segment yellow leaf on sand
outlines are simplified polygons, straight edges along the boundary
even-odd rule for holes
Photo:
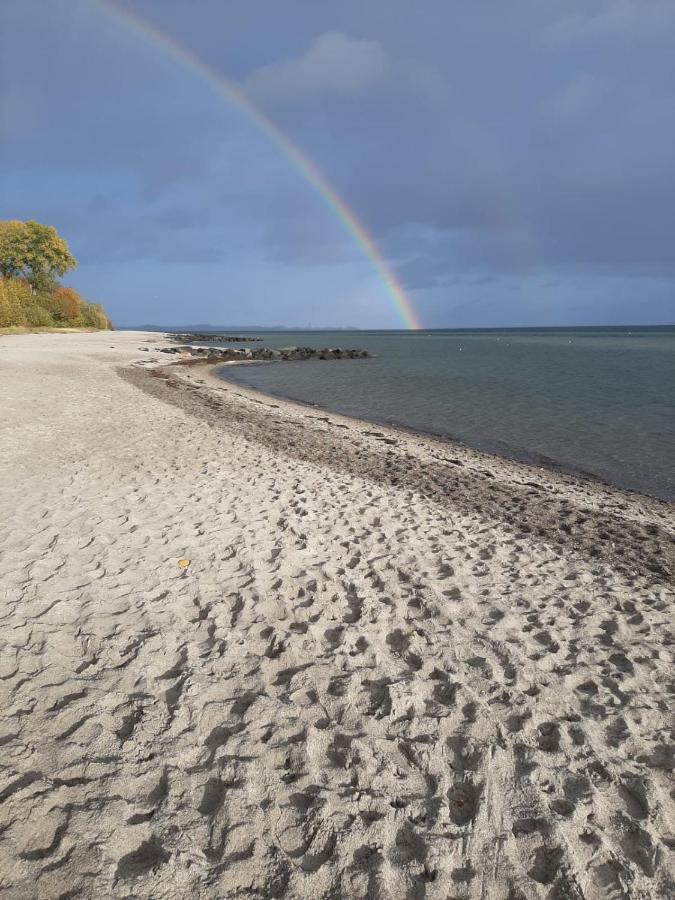
[[[186,569],[190,564],[190,560],[186,559],[180,559],[179,561],[178,559],[178,564],[182,569]]]

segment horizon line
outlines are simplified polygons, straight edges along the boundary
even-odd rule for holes
[[[132,325],[113,325],[118,331],[146,330],[168,331],[180,329],[188,331],[195,328],[200,328],[206,331],[292,331],[305,332],[346,331],[371,332],[395,332],[408,333],[412,331],[420,332],[433,331],[476,331],[539,330],[543,329],[554,330],[596,328],[675,328],[675,321],[671,322],[647,323],[628,322],[622,323],[595,323],[556,325],[545,324],[533,325],[509,325],[437,326],[418,329],[382,327],[338,326],[310,327],[298,325],[212,325],[207,323],[162,325],[147,323]]]

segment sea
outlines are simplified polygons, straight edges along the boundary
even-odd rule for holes
[[[259,337],[270,347],[299,346],[365,348],[372,354],[371,359],[258,363],[226,368],[221,375],[229,381],[361,419],[435,435],[502,456],[590,476],[624,488],[667,500],[675,500],[675,326],[484,330],[247,332],[246,336]]]

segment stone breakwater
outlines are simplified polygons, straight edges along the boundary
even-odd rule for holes
[[[324,360],[333,359],[361,359],[370,357],[368,351],[360,349],[292,347],[278,349],[266,347],[253,349],[231,348],[203,348],[185,345],[164,347],[159,352],[176,355],[184,359],[197,360],[201,359],[207,362],[222,361],[279,361],[320,359]]]
[[[212,333],[190,333],[179,333],[170,336],[173,340],[185,342],[197,342],[201,343],[212,342],[247,343],[262,342],[264,338],[258,337],[229,335]]]

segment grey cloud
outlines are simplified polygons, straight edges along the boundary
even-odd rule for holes
[[[446,91],[443,81],[431,67],[418,61],[396,58],[377,41],[354,38],[338,32],[328,32],[318,36],[300,58],[282,60],[256,69],[243,83],[242,88],[259,105],[276,111],[301,108],[305,110],[316,109],[330,111],[336,107],[348,105],[353,109],[365,106],[371,109],[377,106],[390,113],[394,110],[384,101],[395,98],[398,103],[416,102],[427,108]]]
[[[675,14],[672,3],[668,0],[583,0],[583,2],[570,5],[565,3],[553,5],[560,13],[549,26],[548,33],[557,40],[583,42],[611,39],[627,39],[632,42],[636,39],[650,39],[664,35],[673,25]]]
[[[509,64],[495,84],[495,96],[505,103],[500,113],[485,105],[470,79],[458,87],[440,59],[424,64],[425,79],[409,76],[422,70],[409,56],[398,57],[379,42],[323,34],[303,55],[255,71],[245,84],[255,97],[332,171],[339,189],[386,245],[391,231],[415,222],[447,234],[447,267],[485,265],[508,271],[533,259],[546,266],[573,265],[589,269],[611,264],[627,271],[647,265],[670,271],[675,253],[669,229],[675,180],[675,124],[667,118],[673,110],[673,63],[663,46],[662,30],[675,24],[665,4],[651,4],[638,30],[644,38],[659,32],[654,55],[645,49],[641,58],[628,57],[621,41],[607,47],[608,34],[622,34],[639,13],[638,4],[595,4],[590,11],[550,3],[548,20],[532,15],[533,6],[520,3],[521,18],[534,28],[528,50],[514,37],[509,57],[509,32],[500,51]],[[585,45],[603,36],[603,53],[586,59],[580,72],[575,48],[560,48],[550,61],[541,58],[537,41],[537,26],[543,42],[554,26],[564,27],[569,42],[581,39],[581,22],[590,22],[590,32],[583,35]],[[324,110],[331,139],[343,138],[338,153],[332,153],[317,135],[316,110]],[[375,138],[362,115],[362,104],[374,111]],[[485,17],[483,39],[490,45],[494,29]],[[392,94],[397,100],[392,116],[377,114],[390,111],[387,101]],[[349,74],[341,83],[336,75],[341,63]],[[448,57],[455,49],[449,36]],[[437,261],[428,259],[432,272]]]
[[[603,103],[607,101],[609,90],[607,83],[597,74],[580,73],[545,99],[540,106],[544,125],[553,129],[556,133],[566,130],[585,126],[590,118],[599,112]]]
[[[180,0],[123,0],[240,87],[315,162],[370,231],[409,289],[431,294],[456,286],[487,289],[491,279],[526,277],[541,270],[558,279],[616,276],[674,277],[673,210],[675,206],[675,5],[669,0],[523,0],[462,4],[431,0],[417,8],[406,0],[262,3],[255,0],[186,4]],[[361,255],[344,228],[282,150],[198,76],[81,0],[6,0],[0,9],[0,122],[4,139],[0,154],[3,197],[17,215],[40,215],[66,230],[82,255],[92,261],[228,262],[243,254],[297,269],[354,263]]]

